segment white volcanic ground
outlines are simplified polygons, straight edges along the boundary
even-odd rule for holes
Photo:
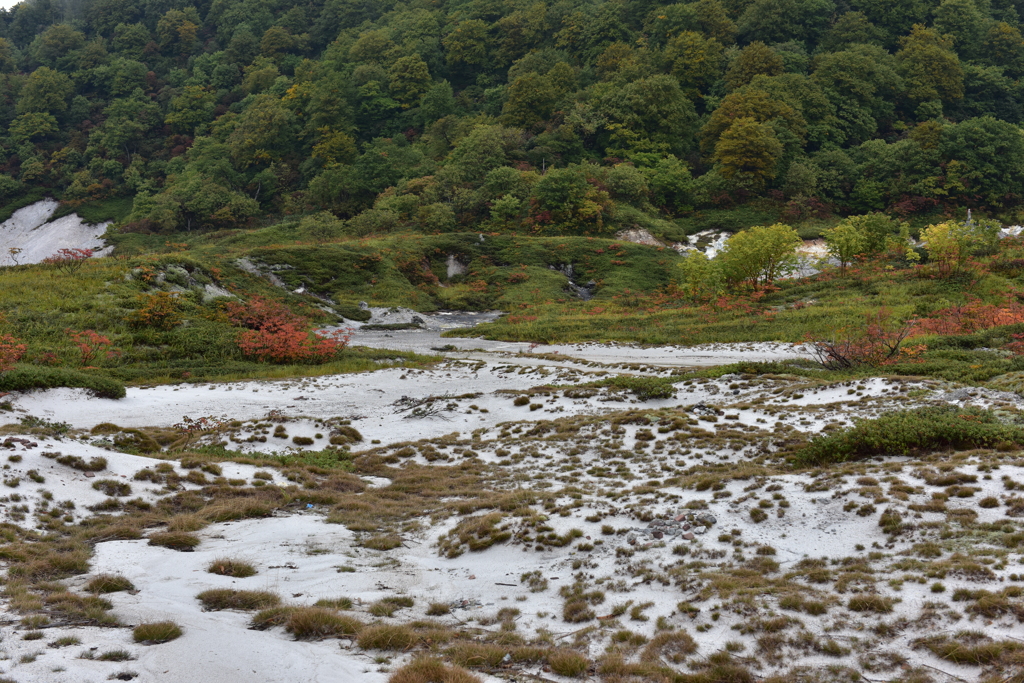
[[[110,250],[102,238],[108,226],[108,222],[92,225],[86,223],[76,214],[70,214],[55,220],[50,220],[60,204],[55,200],[47,199],[15,211],[11,218],[0,224],[0,266],[40,263],[61,249],[93,249],[96,257],[106,255]],[[10,249],[21,249],[20,253],[12,255]]]
[[[705,656],[739,641],[754,660],[757,645],[739,632],[752,618],[729,610],[724,600],[701,602],[698,617],[678,612],[676,603],[696,599],[700,585],[679,587],[645,579],[636,564],[656,572],[682,559],[672,551],[682,541],[690,557],[721,561],[740,538],[748,549],[771,545],[783,572],[809,557],[835,561],[874,552],[894,560],[924,538],[924,531],[889,540],[878,527],[879,510],[862,516],[848,511],[859,486],[842,478],[822,484],[806,474],[769,477],[774,496],[745,480],[730,480],[714,494],[668,487],[658,498],[641,493],[615,498],[635,485],[608,476],[659,480],[666,472],[719,464],[740,466],[755,454],[755,445],[696,447],[665,453],[659,439],[650,451],[616,460],[600,450],[602,420],[580,438],[575,471],[565,475],[566,454],[557,446],[525,437],[531,425],[554,419],[679,408],[704,421],[709,406],[727,418],[699,424],[705,429],[796,430],[809,433],[893,408],[936,403],[973,404],[1015,412],[1022,402],[1016,395],[980,390],[960,390],[932,381],[867,380],[825,386],[792,378],[691,380],[680,374],[676,398],[641,402],[626,393],[604,391],[575,399],[557,391],[531,396],[537,407],[515,406],[509,393],[543,385],[576,385],[610,375],[627,362],[635,374],[664,375],[680,367],[799,356],[798,346],[765,344],[651,348],[588,344],[536,348],[565,358],[523,353],[523,345],[498,345],[474,339],[440,339],[435,331],[371,332],[359,332],[355,343],[423,352],[448,343],[467,349],[430,369],[385,368],[372,373],[301,379],[131,388],[123,400],[98,399],[68,388],[13,396],[8,421],[29,416],[72,425],[69,437],[38,439],[36,447],[15,443],[7,451],[23,458],[4,465],[4,477],[20,481],[0,505],[10,521],[31,527],[34,519],[11,513],[23,504],[36,505],[48,491],[56,502],[73,501],[76,520],[107,497],[92,488],[95,479],[40,455],[45,451],[109,459],[108,471],[95,476],[132,482],[133,495],[152,502],[168,493],[157,485],[131,479],[137,471],[164,461],[112,451],[109,438],[81,432],[106,421],[124,427],[169,427],[185,417],[223,417],[243,422],[230,436],[230,448],[273,454],[303,449],[291,440],[305,435],[324,448],[321,420],[343,417],[365,437],[357,449],[476,433],[474,457],[505,467],[516,487],[558,492],[569,486],[588,493],[572,515],[547,520],[555,534],[578,529],[596,546],[585,553],[570,546],[540,550],[509,543],[450,559],[439,556],[435,540],[454,526],[458,516],[404,535],[404,546],[387,552],[361,547],[358,534],[325,520],[318,507],[264,519],[214,524],[197,533],[203,541],[193,554],[147,545],[145,540],[98,543],[90,573],[66,582],[79,592],[94,574],[110,572],[127,575],[139,592],[108,595],[124,624],[171,619],[182,625],[186,635],[165,645],[136,646],[128,629],[52,625],[43,640],[22,640],[27,628],[12,614],[0,631],[1,672],[15,681],[86,682],[134,672],[140,681],[382,681],[404,658],[388,654],[375,658],[347,641],[294,642],[282,630],[249,631],[248,612],[204,612],[195,595],[204,589],[225,587],[270,590],[297,606],[344,595],[355,600],[357,614],[373,601],[397,593],[415,599],[395,620],[421,618],[428,603],[465,601],[465,607],[437,620],[457,626],[510,605],[521,610],[518,631],[568,637],[581,626],[562,622],[559,591],[580,565],[609,592],[599,616],[626,601],[646,606],[638,621],[621,617],[621,627],[652,637],[657,621],[690,631]],[[864,650],[862,630],[881,620],[845,611],[843,594],[825,617],[799,617],[809,637],[841,643],[843,665],[877,652],[897,652],[909,666],[928,666],[946,672],[933,680],[977,680],[979,668],[942,661],[912,643],[923,634],[905,626]],[[684,541],[676,529],[660,542],[636,515],[637,505],[669,521],[696,497],[705,500],[717,523],[705,534]],[[924,583],[897,581],[875,589],[899,600],[886,620],[903,624],[935,611],[936,596]],[[978,491],[963,506],[988,496],[1005,497],[1001,476],[1024,482],[1024,467],[1004,465],[994,478],[981,460],[959,463]],[[948,629],[982,629],[997,637],[1024,639],[1024,627],[1012,619],[990,620],[940,613]],[[260,569],[255,577],[234,580],[203,571],[211,559],[227,555],[250,560]],[[765,669],[766,673],[798,663],[815,669],[838,663],[836,657],[812,650]],[[1019,553],[1000,560],[985,586],[997,591],[1022,559]],[[442,395],[434,416],[410,420],[409,402]],[[254,466],[222,463],[224,478],[254,482]],[[747,512],[759,497],[777,504],[765,522],[755,523]],[[626,423],[611,437],[620,445],[638,444],[639,425]],[[287,416],[287,437],[274,438],[263,421],[268,415]],[[933,490],[910,475],[914,491],[902,504],[926,503]],[[539,570],[552,587],[531,593],[519,576]],[[80,657],[127,649],[135,659],[120,663]],[[977,589],[976,578],[946,578],[945,597],[961,587]],[[1005,511],[1000,506],[975,510],[979,521],[998,521]],[[80,638],[81,646],[49,647],[60,635]],[[595,636],[590,656],[598,656],[607,641]],[[524,673],[562,681],[557,675],[534,668]],[[878,465],[898,474],[903,458]],[[620,548],[637,552],[637,559],[622,560]],[[34,468],[46,481],[34,482],[25,474]],[[368,478],[372,486],[389,486],[388,479]],[[924,519],[942,519],[942,513],[924,513]],[[288,485],[277,472],[270,481]],[[411,462],[428,463],[420,453]]]

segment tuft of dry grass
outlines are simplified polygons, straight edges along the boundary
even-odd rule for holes
[[[448,665],[438,659],[427,657],[419,657],[394,672],[388,679],[388,683],[482,683],[480,678],[461,667]]]
[[[314,605],[318,607],[323,607],[341,610],[349,610],[353,608],[354,604],[353,599],[346,597],[338,597],[340,598],[326,599],[320,599]]]
[[[149,538],[149,545],[160,546],[165,547],[182,552],[192,552],[200,543],[200,539],[193,534],[181,532],[160,532],[152,534]]]
[[[197,595],[197,599],[201,602],[206,610],[216,611],[225,609],[246,610],[262,610],[279,606],[281,601],[279,596],[270,592],[227,589],[213,589],[204,591]]]
[[[590,666],[590,660],[580,653],[574,650],[564,649],[560,649],[548,654],[547,661],[549,666],[553,672],[561,676],[576,678],[584,676]]]
[[[294,635],[297,640],[304,640],[337,637],[352,637],[358,635],[364,627],[363,623],[351,616],[340,614],[334,610],[318,607],[300,607],[293,610],[285,623],[285,630]]]
[[[256,614],[252,619],[250,623],[250,627],[255,630],[264,630],[286,624],[294,612],[300,608],[293,606],[280,606],[263,610]]]
[[[451,607],[448,603],[436,602],[431,602],[426,611],[427,616],[440,616],[448,614],[451,612]]]
[[[641,660],[645,662],[660,663],[663,659],[675,664],[681,663],[687,656],[697,651],[698,647],[694,639],[685,631],[674,631],[657,634],[647,645],[641,655]]]
[[[250,563],[240,560],[228,558],[219,558],[212,561],[206,570],[210,573],[237,578],[245,578],[253,576],[257,574],[256,568]]]
[[[178,625],[171,621],[158,622],[142,624],[136,627],[133,631],[133,637],[136,642],[144,644],[158,644],[168,642],[177,638],[183,634],[182,630]]]
[[[358,640],[359,647],[366,649],[404,651],[412,647],[417,641],[416,633],[409,626],[390,624],[375,624],[365,628],[359,633]]]
[[[872,594],[863,594],[851,597],[847,605],[850,610],[857,612],[870,612],[882,614],[893,612],[894,599]]]
[[[127,578],[121,575],[109,574],[100,574],[91,580],[86,586],[86,590],[93,593],[109,593],[132,590],[135,588],[133,583]]]
[[[381,617],[391,617],[398,609],[412,607],[414,603],[413,598],[402,596],[391,596],[377,601],[371,605],[368,610],[371,615]]]
[[[361,546],[375,550],[388,551],[400,547],[403,543],[402,538],[395,534],[384,534],[372,536],[361,541]]]

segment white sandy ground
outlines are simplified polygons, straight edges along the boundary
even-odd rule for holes
[[[47,199],[15,211],[11,218],[0,224],[0,266],[40,263],[61,249],[92,249],[96,257],[105,255],[111,250],[102,238],[110,222],[91,225],[86,223],[76,214],[70,214],[53,221],[49,220],[60,205],[55,200]],[[21,249],[20,253],[14,256],[9,253],[12,248]]]
[[[403,657],[379,661],[345,641],[295,642],[280,630],[248,631],[248,613],[202,611],[194,595],[210,587],[275,590],[290,604],[314,604],[318,599],[346,596],[357,601],[356,614],[367,621],[366,604],[390,594],[413,596],[415,607],[399,611],[395,622],[422,617],[429,602],[467,600],[472,606],[438,619],[452,625],[491,615],[504,606],[521,609],[517,629],[526,636],[545,629],[564,643],[583,625],[563,623],[558,587],[571,583],[577,561],[608,595],[597,614],[606,615],[615,604],[653,602],[642,622],[620,617],[621,626],[652,637],[658,616],[692,633],[705,657],[733,640],[746,643],[745,656],[756,656],[753,638],[733,629],[750,621],[717,598],[695,603],[702,611],[692,618],[676,610],[679,600],[694,600],[702,585],[667,585],[645,578],[644,570],[663,572],[682,559],[672,549],[686,544],[688,557],[715,565],[736,559],[732,541],[718,537],[738,529],[749,559],[755,545],[771,545],[784,572],[802,559],[863,557],[874,550],[892,559],[926,537],[924,529],[889,540],[877,526],[884,504],[863,517],[843,508],[853,500],[858,506],[872,500],[851,477],[816,487],[807,475],[782,475],[761,483],[733,480],[717,492],[663,488],[660,497],[638,493],[615,499],[638,484],[692,467],[741,465],[754,454],[754,446],[691,448],[666,454],[661,436],[643,456],[632,453],[641,425],[625,423],[613,437],[622,447],[613,458],[598,448],[604,421],[580,432],[579,468],[565,474],[565,446],[520,437],[534,424],[561,417],[601,415],[616,411],[679,408],[698,420],[710,405],[721,413],[716,422],[698,422],[711,433],[746,428],[769,436],[780,424],[807,433],[893,408],[940,402],[1014,410],[1024,405],[1017,395],[984,390],[957,390],[940,382],[873,379],[816,387],[793,380],[745,380],[735,375],[705,381],[679,376],[676,398],[639,403],[629,395],[604,392],[585,398],[569,398],[558,392],[530,397],[540,408],[514,407],[511,395],[500,392],[556,383],[575,385],[610,374],[584,363],[639,364],[641,373],[658,374],[679,366],[786,357],[800,352],[788,345],[722,345],[693,349],[583,344],[556,347],[581,362],[569,363],[494,349],[481,359],[452,359],[424,371],[391,367],[367,374],[289,380],[131,388],[121,401],[92,398],[80,390],[61,389],[12,396],[15,411],[7,420],[28,416],[66,422],[80,430],[108,421],[124,427],[171,426],[187,415],[260,421],[272,412],[287,418],[288,439],[245,440],[266,428],[250,422],[238,429],[232,448],[278,453],[295,447],[289,437],[310,436],[321,449],[319,419],[344,417],[370,441],[386,445],[479,431],[478,458],[505,468],[515,486],[558,492],[573,486],[585,492],[582,506],[567,517],[553,516],[546,522],[559,534],[577,527],[595,548],[587,553],[570,547],[536,550],[510,543],[451,559],[439,557],[435,543],[459,518],[404,534],[405,546],[386,553],[357,546],[358,534],[324,522],[321,509],[206,527],[196,553],[182,553],[147,545],[145,540],[99,543],[89,574],[66,582],[77,591],[98,572],[120,572],[132,580],[140,592],[108,595],[124,624],[173,619],[186,629],[181,639],[159,646],[135,646],[127,629],[47,628],[45,640],[25,641],[14,614],[0,632],[0,673],[19,681],[101,681],[119,671],[135,671],[140,682],[258,681],[383,681]],[[0,450],[4,478],[19,478],[18,501],[0,502],[0,512],[9,518],[15,505],[39,505],[43,489],[53,494],[55,504],[72,500],[76,521],[106,497],[91,487],[97,479],[114,478],[131,483],[134,495],[153,502],[164,494],[156,485],[131,479],[134,473],[156,461],[103,448],[106,437],[86,435]],[[896,587],[879,582],[878,592],[901,600],[885,618],[852,614],[838,604],[824,617],[797,615],[811,633],[855,647],[875,622],[919,619],[927,603],[947,598],[958,588],[1000,590],[1011,572],[1024,572],[1023,557],[1012,552],[992,583],[950,576],[940,597],[910,580]],[[697,498],[706,501],[718,524],[692,541],[645,536],[636,508],[670,519]],[[1008,465],[989,475],[974,462],[958,467],[977,476],[975,496],[949,499],[949,507],[974,509],[982,523],[1003,519],[1005,508],[979,509],[975,502],[985,496],[1005,497],[1001,476],[1024,482],[1024,468]],[[880,646],[969,682],[977,679],[978,668],[944,662],[910,645],[927,632],[905,626]],[[941,617],[940,630],[982,629],[997,637],[1024,639],[1024,626],[1006,618],[990,623],[960,615]],[[444,402],[443,419],[405,419],[396,400],[444,394],[480,394]],[[261,573],[238,581],[204,572],[209,560],[227,554],[252,560]],[[108,471],[91,478],[42,456],[43,451],[109,459]],[[919,489],[904,503],[926,503],[938,488],[927,486],[906,459],[888,459],[889,464],[907,463],[901,478]],[[481,343],[400,332],[378,337],[382,345],[405,339],[419,352],[436,343]],[[77,658],[92,647],[95,654],[125,648],[138,659],[118,664]],[[819,668],[838,662],[835,658],[801,651],[785,661]],[[533,594],[520,583],[520,574],[539,569],[551,587]],[[251,481],[256,467],[223,463],[224,478]],[[761,498],[773,501],[766,521],[754,524],[748,512]],[[45,646],[64,635],[77,635],[83,644],[59,649]],[[923,512],[915,522],[943,521],[945,514]],[[786,500],[786,508],[764,488],[770,482]],[[535,668],[527,671],[553,681],[561,678]],[[32,468],[47,479],[41,484],[27,478]],[[600,656],[603,645],[596,640],[589,655]],[[6,461],[4,453],[22,455],[21,462]],[[873,680],[891,680],[891,673],[870,675]],[[936,673],[935,683],[957,680]],[[510,438],[495,433],[512,427]],[[603,524],[619,533],[602,534]]]

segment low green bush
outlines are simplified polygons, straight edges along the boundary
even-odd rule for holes
[[[672,384],[680,379],[673,377],[659,377],[619,375],[588,383],[584,386],[605,386],[626,391],[634,395],[639,399],[643,401],[655,399],[668,399],[675,396],[676,390]]]
[[[96,397],[117,399],[125,397],[125,386],[120,382],[111,378],[64,368],[20,365],[0,376],[0,391],[22,391],[61,387],[86,388]]]
[[[992,411],[970,407],[940,406],[892,412],[873,419],[858,420],[853,427],[838,433],[816,437],[794,454],[797,463],[803,465],[824,465],[884,455],[908,455],[913,453],[951,449],[964,450],[995,447],[1002,444],[1024,445],[1024,428],[1000,423]]]

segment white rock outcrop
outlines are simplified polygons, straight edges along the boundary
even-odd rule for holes
[[[112,249],[102,239],[110,222],[91,225],[86,223],[75,213],[50,221],[60,204],[52,199],[46,199],[15,211],[11,218],[0,224],[0,266],[39,263],[62,249],[92,249],[95,257],[106,255]],[[12,256],[11,249],[20,249]]]

